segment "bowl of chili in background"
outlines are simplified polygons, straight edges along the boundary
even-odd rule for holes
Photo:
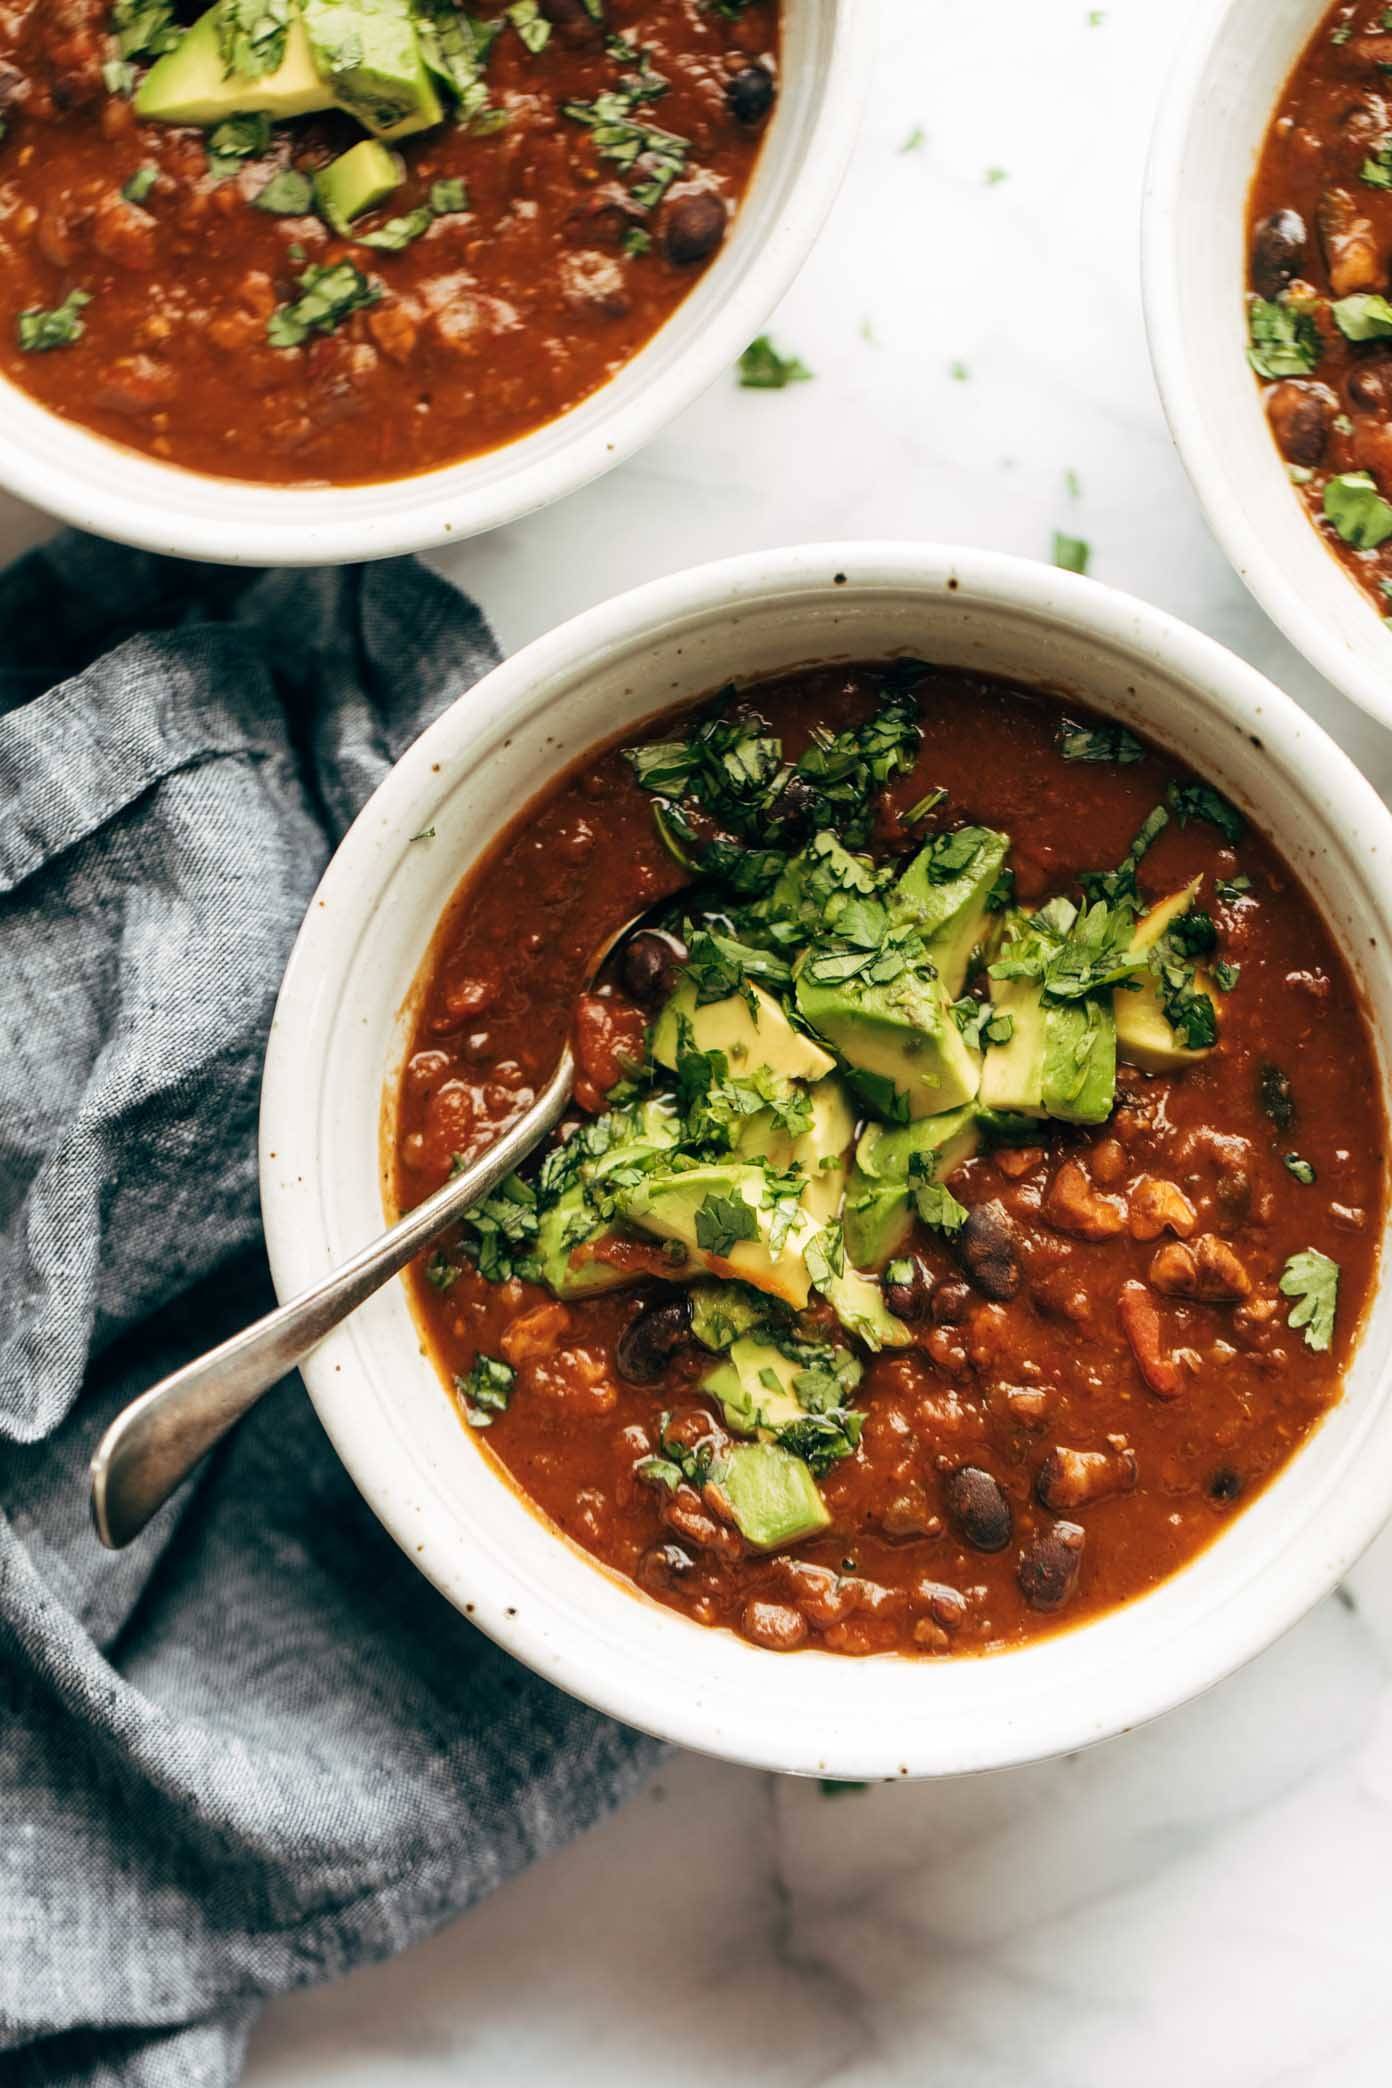
[[[410,749],[357,821],[326,875],[287,970],[268,1054],[262,1119],[262,1203],[277,1290],[287,1297],[373,1232],[395,1195],[396,1159],[382,1101],[413,1047],[426,954],[461,881],[545,785],[596,748],[645,737],[642,727],[732,679],[742,685],[817,663],[913,657],[1054,692],[1146,735],[1270,834],[1316,904],[1370,1014],[1383,1094],[1392,988],[1390,815],[1319,728],[1251,668],[1162,613],[1076,577],[993,554],[861,544],[762,554],[661,581],[578,618],[505,664]],[[1392,1372],[1383,1360],[1392,1308],[1380,1279],[1340,1399],[1268,1485],[1177,1573],[1117,1608],[986,1657],[848,1659],[807,1648],[781,1655],[653,1601],[542,1517],[468,1434],[400,1284],[392,1286],[324,1344],[304,1370],[311,1397],[349,1471],[387,1527],[449,1600],[542,1674],[614,1715],[693,1747],[782,1770],[848,1776],[939,1775],[1030,1760],[1102,1738],[1185,1700],[1264,1647],[1325,1592],[1392,1510]]]
[[[1263,289],[1281,299],[1286,281],[1311,277],[1322,301],[1333,296],[1319,227],[1319,194],[1332,185],[1387,229],[1387,197],[1351,173],[1350,140],[1338,137],[1338,120],[1376,91],[1368,30],[1386,11],[1369,0],[1227,0],[1196,17],[1170,78],[1155,128],[1145,186],[1142,281],[1152,362],[1173,437],[1211,527],[1234,566],[1268,615],[1321,673],[1379,721],[1392,724],[1392,642],[1377,577],[1321,511],[1324,479],[1367,464],[1370,422],[1357,429],[1346,412],[1346,368],[1371,351],[1345,343],[1330,312],[1318,324],[1330,345],[1333,427],[1312,468],[1307,427],[1301,463],[1283,456],[1266,409],[1291,405],[1250,362],[1252,310]],[[1254,235],[1262,220],[1294,207],[1304,215],[1305,252],[1254,255]],[[1292,110],[1311,123],[1309,148],[1277,141],[1273,126]],[[1392,243],[1380,257],[1381,290],[1392,289]],[[1288,358],[1270,364],[1257,355],[1278,379]]]
[[[241,117],[204,130],[138,118],[133,107],[165,58],[106,34],[107,0],[66,0],[65,9],[28,13],[0,72],[7,127],[9,317],[0,371],[8,380],[0,478],[10,490],[78,526],[173,555],[260,564],[303,564],[394,555],[491,529],[563,496],[636,450],[734,361],[759,330],[809,250],[845,170],[873,52],[873,0],[751,0],[699,12],[619,0],[601,24],[588,0],[501,7],[477,92],[489,102],[461,128],[462,103],[439,91],[447,120],[408,136],[370,136],[342,106],[274,125]],[[356,144],[395,161],[403,185],[349,222],[324,223],[316,185]],[[363,296],[295,331],[309,271],[361,279]],[[680,122],[702,139],[683,154],[623,160],[627,124],[682,142]],[[601,124],[612,94],[638,97],[619,126]],[[488,128],[511,108],[512,129]],[[201,13],[177,0],[182,23]]]

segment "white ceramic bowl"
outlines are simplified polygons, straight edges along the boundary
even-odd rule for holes
[[[190,558],[273,566],[366,560],[437,546],[494,528],[568,495],[636,451],[731,366],[763,325],[808,253],[836,194],[854,139],[875,46],[875,0],[785,0],[780,95],[749,190],[720,254],[659,332],[609,383],[562,417],[483,456],[419,475],[363,487],[280,488],[206,476],[130,451],[55,416],[0,377],[0,485],[77,527],[153,550]],[[244,440],[257,443],[257,401],[249,395]]]
[[[1384,724],[1392,724],[1392,638],[1379,613],[1322,542],[1293,486],[1268,428],[1259,386],[1246,361],[1246,208],[1257,159],[1285,81],[1326,10],[1327,0],[1212,0],[1194,11],[1156,121],[1146,181],[1143,226],[1143,288],[1151,357],[1172,434],[1212,529],[1238,572],[1270,617],[1321,673]]]
[[[265,1070],[261,1170],[265,1223],[277,1291],[288,1298],[374,1234],[384,1218],[379,1129],[384,1082],[407,1048],[406,1004],[435,926],[462,874],[538,788],[591,745],[724,682],[811,662],[904,652],[1053,686],[1097,704],[1176,751],[1272,832],[1318,899],[1365,990],[1380,1037],[1392,1036],[1392,818],[1346,757],[1288,698],[1219,646],[1143,603],[1036,563],[935,547],[862,544],[759,553],[656,582],[579,617],[510,659],[428,730],[393,770],[345,838],[309,911],[284,981]],[[370,1505],[424,1573],[475,1622],[544,1676],[617,1717],[690,1746],[779,1770],[869,1778],[950,1773],[1018,1763],[1097,1740],[1180,1703],[1262,1649],[1331,1586],[1392,1510],[1392,1293],[1380,1292],[1341,1403],[1277,1480],[1205,1554],[1159,1590],[1102,1620],[1001,1656],[944,1661],[775,1654],[689,1621],[606,1573],[533,1512],[492,1467],[424,1355],[401,1283],[394,1283],[328,1340],[304,1368],[311,1397],[336,1448]]]

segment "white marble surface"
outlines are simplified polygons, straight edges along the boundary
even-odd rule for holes
[[[247,2088],[491,2088],[504,2083],[692,2084],[737,2078],[749,2088],[887,2088],[899,2083],[1008,2088],[1383,2088],[1392,2070],[1392,1536],[1384,1537],[1334,1598],[1243,1674],[1161,1724],[1078,1758],[983,1780],[840,1793],[680,1757],[627,1812],[396,1963],[271,2007],[253,2041]],[[1047,557],[1055,527],[1090,539],[1096,576],[1162,603],[1255,661],[1316,713],[1384,789],[1392,792],[1392,742],[1313,675],[1257,610],[1210,540],[1168,441],[1146,361],[1137,279],[1137,216],[1148,129],[1165,67],[1187,11],[1170,0],[1110,0],[1095,24],[1082,0],[885,0],[879,74],[853,173],[831,225],[771,330],[815,369],[816,381],[776,395],[718,386],[639,459],[558,509],[451,553],[441,563],[480,598],[509,649],[580,608],[650,576],[729,552],[813,537],[934,536]],[[42,525],[12,504],[0,508],[0,551],[29,540]]]

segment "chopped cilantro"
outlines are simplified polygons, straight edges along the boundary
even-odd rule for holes
[[[987,186],[994,186],[999,185],[1008,179],[1008,171],[1000,166],[992,166],[985,169],[984,180]]]
[[[1392,335],[1392,305],[1385,296],[1374,293],[1355,293],[1334,302],[1331,307],[1332,316],[1344,337],[1356,343]]]
[[[1258,375],[1271,379],[1308,375],[1314,371],[1320,359],[1321,347],[1318,329],[1312,314],[1302,306],[1252,297],[1249,307],[1249,339],[1248,360]]]
[[[960,360],[954,360],[949,367],[949,374],[952,380],[958,382],[964,382],[969,381],[970,373],[968,366]]]
[[[1054,565],[1063,570],[1081,575],[1087,574],[1091,551],[1088,541],[1056,530],[1053,535],[1051,558]]]
[[[505,28],[504,16],[481,21],[456,8],[452,0],[415,0],[413,15],[417,37],[428,71],[453,99],[459,127],[481,134],[505,126],[509,119],[506,111],[491,106],[483,75],[495,42]]]
[[[275,72],[283,61],[290,25],[297,11],[297,0],[221,0],[217,18],[219,48],[227,73],[256,79]]]
[[[918,1182],[913,1191],[913,1202],[920,1220],[929,1227],[949,1237],[955,1236],[964,1226],[968,1214],[966,1209],[943,1184],[931,1181]]]
[[[602,91],[592,102],[572,100],[561,103],[561,114],[590,130],[597,154],[626,173],[635,172],[643,178],[630,185],[629,195],[645,210],[653,210],[685,169],[690,140],[637,119],[634,110],[654,96],[655,76],[630,78],[620,86]]]
[[[1330,1348],[1335,1321],[1339,1280],[1339,1265],[1315,1248],[1289,1257],[1279,1283],[1279,1289],[1284,1296],[1298,1301],[1289,1315],[1288,1323],[1294,1331],[1303,1331],[1306,1346],[1319,1353]]]
[[[530,1250],[536,1239],[539,1225],[536,1191],[518,1176],[510,1176],[487,1197],[470,1207],[460,1221],[464,1250],[476,1264],[479,1272],[487,1281],[500,1282],[536,1273]],[[464,1163],[457,1158],[455,1172]]]
[[[780,1446],[805,1462],[816,1477],[823,1477],[841,1460],[856,1453],[863,1430],[866,1415],[857,1410],[838,1407],[826,1412],[810,1413],[780,1428],[776,1440]],[[802,1379],[797,1379],[794,1386],[801,1386]]]
[[[238,114],[216,125],[206,137],[209,170],[215,179],[224,180],[239,172],[242,162],[263,155],[270,146],[270,119],[262,114]]]
[[[642,226],[631,226],[625,231],[621,243],[621,250],[627,258],[637,258],[646,254],[651,250],[652,242],[651,234]]]
[[[424,1273],[427,1281],[437,1290],[443,1292],[451,1288],[461,1273],[460,1267],[449,1260],[443,1251],[437,1249],[426,1264]]]
[[[124,59],[152,59],[173,48],[184,33],[175,19],[174,0],[114,0],[110,18],[111,33],[116,37],[119,54]]]
[[[341,262],[331,266],[313,265],[298,279],[299,297],[276,308],[267,321],[267,338],[274,348],[292,348],[300,345],[313,333],[331,333],[356,311],[378,303],[383,295],[381,286],[364,275],[349,262]]]
[[[159,178],[159,170],[154,164],[146,163],[134,171],[122,185],[121,193],[125,200],[138,205],[143,204]]]
[[[526,49],[534,55],[543,50],[550,39],[552,24],[541,12],[538,0],[516,0],[505,9],[506,18],[513,25]]]
[[[74,288],[58,307],[50,309],[30,308],[18,314],[16,325],[18,345],[23,352],[45,352],[75,344],[84,336],[85,324],[80,314],[91,301],[91,293]]]
[[[1364,161],[1360,173],[1360,178],[1366,185],[1383,190],[1392,189],[1392,135],[1384,134],[1377,145]]]
[[[1300,1183],[1307,1186],[1313,1185],[1317,1180],[1316,1170],[1311,1162],[1292,1152],[1283,1155],[1283,1163],[1289,1173]]]
[[[658,1425],[658,1453],[639,1460],[634,1467],[635,1474],[647,1483],[664,1487],[673,1493],[684,1483],[700,1491],[711,1477],[716,1445],[714,1438],[705,1438],[690,1448],[669,1438],[670,1412],[664,1412]]]
[[[990,1046],[1003,1046],[1011,1040],[1014,1032],[1014,1019],[1010,1014],[997,1011],[989,1001],[968,996],[952,1004],[951,1011],[957,1026],[965,1041],[974,1048],[983,1051]]]
[[[270,214],[293,216],[307,215],[313,210],[314,196],[313,184],[307,176],[291,168],[285,168],[275,173],[253,198],[255,207]]]
[[[694,1213],[697,1245],[705,1252],[726,1259],[737,1242],[756,1238],[758,1229],[754,1209],[741,1197],[733,1193],[722,1197],[714,1194],[706,1197]]]
[[[1221,901],[1229,903],[1252,891],[1252,880],[1244,873],[1239,873],[1230,879],[1220,879],[1216,881],[1215,888],[1217,896]]]
[[[1215,962],[1212,967],[1212,974],[1216,984],[1222,992],[1229,993],[1235,988],[1240,978],[1241,966],[1221,959]]]
[[[426,232],[434,221],[434,214],[428,205],[422,205],[405,214],[394,217],[375,230],[350,233],[354,241],[375,251],[400,252]]]
[[[1331,476],[1324,489],[1323,512],[1343,541],[1360,550],[1374,549],[1392,535],[1392,505],[1381,497],[1371,476],[1366,470]]]
[[[131,62],[118,58],[104,61],[102,68],[103,83],[108,93],[114,97],[129,98],[133,91],[135,82],[135,72]]]
[[[1064,760],[1087,763],[1112,763],[1127,765],[1140,761],[1146,752],[1140,741],[1126,728],[1116,724],[1087,728],[1065,721],[1061,727],[1056,743],[1057,749]]]
[[[910,154],[922,150],[926,142],[926,133],[922,125],[915,125],[908,134],[899,149],[901,154]]]
[[[467,185],[462,177],[448,177],[432,181],[429,192],[429,206],[435,217],[465,212],[469,207]]]
[[[507,1411],[515,1382],[515,1370],[502,1360],[479,1353],[466,1376],[455,1376],[455,1388],[463,1404],[465,1415],[470,1425],[478,1429],[486,1429],[492,1425],[497,1416]]]
[[[798,357],[781,355],[767,335],[760,335],[741,354],[737,367],[739,384],[742,388],[765,389],[782,389],[795,382],[811,380],[813,373]]]
[[[1241,814],[1216,790],[1204,783],[1181,785],[1172,782],[1167,792],[1168,805],[1182,827],[1196,821],[1203,820],[1216,827],[1230,844],[1235,845],[1242,837],[1246,827]]]

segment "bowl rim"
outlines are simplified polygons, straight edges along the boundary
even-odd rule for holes
[[[1067,629],[1182,684],[1200,711],[1261,744],[1310,799],[1325,794],[1338,808],[1338,831],[1359,835],[1359,877],[1384,931],[1377,967],[1392,974],[1392,815],[1347,755],[1262,673],[1168,613],[1099,583],[1007,554],[929,544],[862,542],[759,551],[657,579],[582,613],[514,654],[444,713],[395,764],[343,840],[310,904],[282,984],[266,1059],[260,1138],[263,1217],[276,1293],[286,1299],[324,1271],[290,1182],[314,1175],[320,1135],[307,1107],[305,1027],[323,1019],[335,990],[333,948],[350,949],[390,874],[379,860],[383,831],[405,842],[426,779],[486,758],[489,748],[564,697],[563,676],[575,681],[654,633],[802,588],[844,585],[843,599],[877,591],[952,591],[966,611],[1019,613]],[[1108,1738],[1191,1700],[1269,1646],[1337,1583],[1392,1512],[1392,1415],[1386,1363],[1361,1422],[1351,1474],[1341,1469],[1340,1514],[1332,1531],[1306,1517],[1282,1545],[1276,1594],[1255,1560],[1202,1613],[1203,1630],[1179,1633],[1167,1660],[1117,1662],[1117,1680],[1103,1707],[1060,1693],[945,1752],[928,1719],[915,1732],[863,1730],[838,1746],[811,1732],[771,1730],[767,1706],[715,1703],[693,1660],[691,1690],[676,1701],[632,1658],[603,1670],[549,1632],[506,1562],[462,1562],[434,1544],[422,1555],[421,1528],[382,1480],[383,1432],[343,1367],[320,1350],[302,1368],[307,1390],[330,1439],[366,1500],[414,1563],[454,1605],[527,1666],[600,1711],[685,1746],[779,1772],[850,1777],[930,1776],[1022,1765]],[[1109,1629],[1138,1610],[1127,1605],[1066,1633],[990,1658],[1036,1669],[1050,1647]],[[804,1650],[798,1660],[833,1662],[853,1677],[866,1664]],[[1392,1282],[1385,1254],[1369,1313]],[[580,1552],[586,1571],[619,1578]],[[563,1550],[569,1541],[538,1519]],[[624,1584],[637,1611],[649,1605]],[[760,1663],[776,1656],[746,1647]]]
[[[1199,395],[1202,378],[1182,322],[1180,285],[1185,262],[1178,231],[1178,194],[1185,175],[1188,136],[1198,101],[1228,21],[1255,0],[1225,0],[1201,14],[1181,41],[1170,68],[1151,135],[1143,186],[1141,229],[1141,281],[1144,318],[1152,370],[1173,441],[1207,521],[1233,568],[1271,621],[1329,682],[1384,725],[1392,725],[1392,677],[1365,659],[1318,614],[1307,608],[1290,568],[1272,554],[1235,491],[1210,435]],[[1290,63],[1295,63],[1327,9],[1328,0],[1309,0],[1309,21]],[[1311,524],[1309,545],[1327,561],[1337,563]]]
[[[807,0],[828,11],[829,50],[812,115],[782,209],[724,289],[725,255],[719,256],[642,346],[610,377],[565,412],[477,457],[366,485],[278,486],[199,472],[146,455],[53,413],[1,374],[0,487],[69,525],[158,554],[237,565],[286,567],[363,561],[434,549],[503,527],[579,491],[646,445],[729,369],[766,323],[806,260],[839,192],[857,137],[878,43],[878,0]],[[613,388],[649,354],[660,354],[703,283],[714,278],[725,292],[631,396],[612,404]],[[470,474],[559,429],[556,445],[475,487]],[[183,497],[190,487],[224,494],[244,512],[196,511]],[[57,441],[81,471],[45,454],[45,441]],[[758,190],[759,162],[744,202]]]

